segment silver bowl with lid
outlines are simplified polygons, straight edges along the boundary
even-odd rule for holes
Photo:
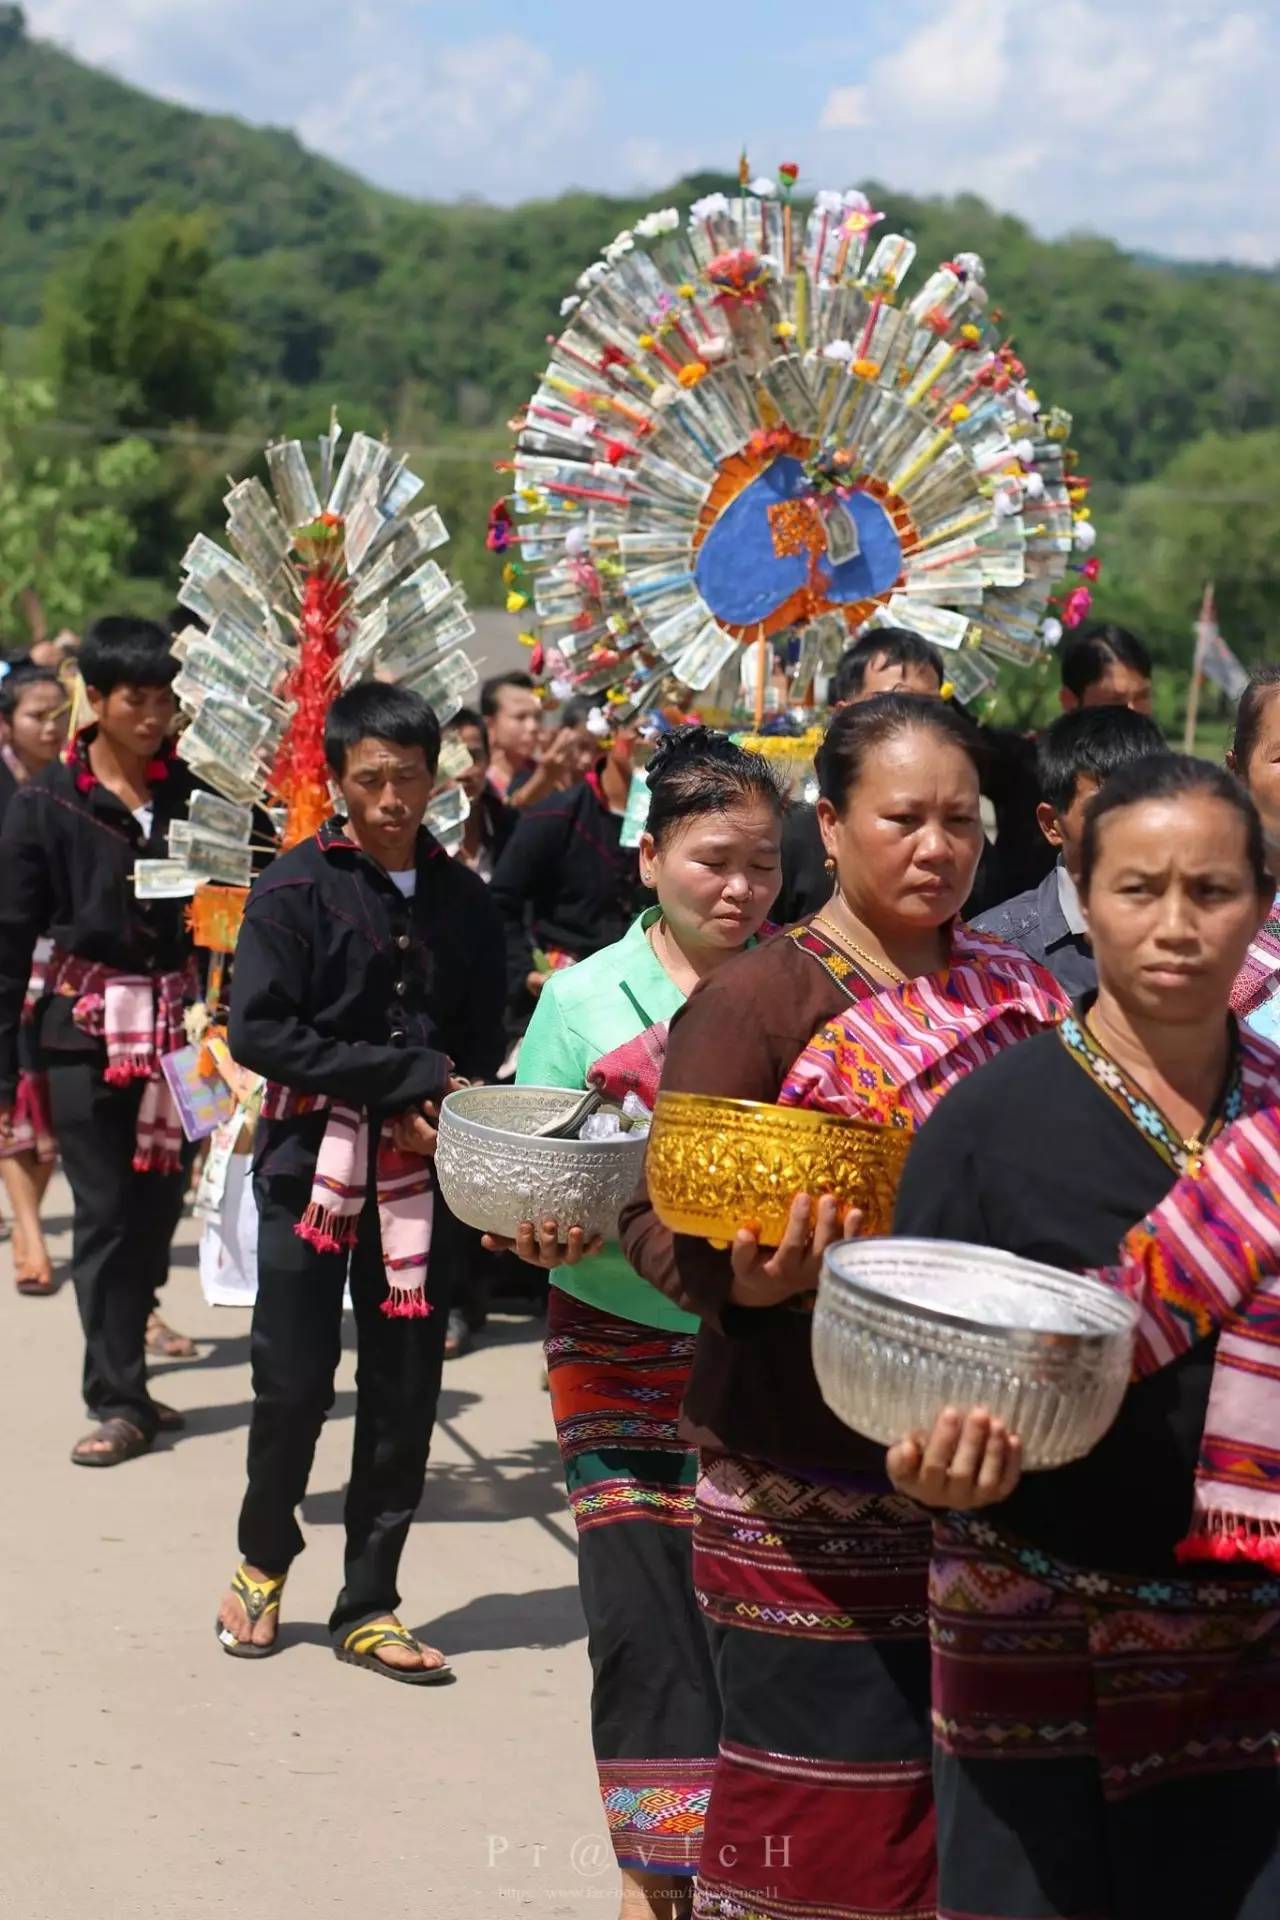
[[[598,1140],[534,1138],[539,1128],[567,1118],[582,1099],[581,1090],[504,1085],[463,1088],[448,1095],[441,1106],[435,1167],[440,1192],[455,1217],[476,1229],[513,1240],[521,1222],[554,1218],[563,1230],[580,1226],[586,1236],[616,1237],[619,1211],[638,1187],[647,1141],[643,1133]]]
[[[977,1245],[902,1238],[840,1242],[825,1257],[813,1318],[812,1351],[818,1383],[827,1406],[850,1427],[887,1447],[913,1431],[929,1431],[942,1408],[984,1406],[1020,1436],[1026,1468],[1056,1467],[1088,1454],[1113,1423],[1129,1383],[1137,1315],[1136,1305],[1100,1282]]]

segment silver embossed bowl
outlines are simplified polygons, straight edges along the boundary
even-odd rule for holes
[[[826,1404],[852,1429],[888,1446],[914,1430],[929,1431],[942,1408],[984,1406],[1021,1437],[1026,1468],[1054,1467],[1086,1455],[1113,1424],[1129,1381],[1137,1313],[1133,1303],[1094,1280],[972,1244],[903,1239],[839,1242],[826,1255],[813,1317],[812,1352],[819,1386]]]
[[[526,1086],[486,1086],[461,1089],[447,1096],[441,1107],[435,1165],[439,1188],[450,1210],[467,1225],[512,1240],[521,1222],[552,1217],[565,1229],[580,1226],[587,1236],[616,1237],[618,1213],[637,1187],[645,1155],[646,1137],[625,1135],[600,1141],[531,1138],[538,1128],[568,1115],[583,1096],[569,1089]]]

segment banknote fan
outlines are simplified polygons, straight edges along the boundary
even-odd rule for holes
[[[635,710],[675,682],[699,696],[739,673],[744,642],[785,661],[797,698],[868,624],[907,625],[946,650],[955,691],[971,698],[993,684],[996,662],[1034,663],[1088,607],[1088,586],[1068,581],[1073,562],[1087,580],[1096,572],[1086,481],[1073,473],[1069,415],[1043,406],[989,305],[983,260],[961,251],[908,287],[918,251],[912,239],[888,232],[872,244],[880,218],[862,192],[819,191],[807,205],[793,204],[794,168],[778,176],[647,215],[611,243],[562,305],[564,323],[538,387],[518,421],[510,490],[490,514],[489,546],[505,555],[510,608],[524,614],[536,665],[559,691],[590,692]]]

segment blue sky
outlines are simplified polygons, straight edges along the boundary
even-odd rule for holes
[[[401,0],[219,0],[26,0],[30,29],[152,91],[194,106],[294,128],[307,144],[385,186],[442,200],[473,194],[508,204],[582,185],[607,190],[659,189],[692,166],[733,166],[744,140],[757,172],[794,159],[809,183],[838,186],[873,176],[913,192],[973,190],[1049,235],[1085,227],[1161,253],[1275,264],[1280,245],[1280,0],[828,0],[692,0],[629,6],[562,0],[513,1]]]

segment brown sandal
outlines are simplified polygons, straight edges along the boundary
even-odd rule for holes
[[[78,1442],[70,1455],[73,1464],[91,1468],[113,1467],[148,1452],[152,1443],[133,1423],[121,1417],[115,1417],[105,1421]],[[108,1443],[104,1446],[96,1444],[103,1441]]]
[[[191,1338],[172,1329],[165,1323],[157,1311],[153,1311],[148,1320],[145,1341],[146,1351],[153,1356],[169,1359],[187,1359],[197,1357],[196,1343]]]

